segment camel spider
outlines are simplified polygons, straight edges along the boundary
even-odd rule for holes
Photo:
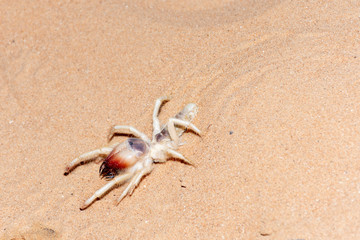
[[[187,128],[200,135],[200,130],[191,123],[197,112],[197,106],[192,103],[189,104],[174,117],[169,119],[165,125],[161,126],[158,117],[161,105],[165,102],[169,101],[169,97],[161,97],[156,100],[153,115],[153,132],[151,140],[143,133],[131,126],[117,125],[112,127],[108,136],[109,142],[115,134],[123,134],[132,135],[137,138],[129,138],[122,143],[117,143],[108,147],[105,147],[85,153],[76,158],[66,167],[64,175],[68,175],[72,170],[78,166],[96,159],[100,157],[105,158],[99,169],[99,175],[110,181],[104,186],[95,192],[90,198],[85,201],[79,210],[84,210],[95,201],[100,198],[117,185],[122,184],[130,180],[130,182],[116,202],[117,204],[126,196],[131,194],[144,176],[150,173],[153,169],[153,163],[164,162],[169,158],[179,159],[188,164],[193,165],[190,161],[186,159],[183,155],[176,151],[180,145],[179,140],[180,137]]]

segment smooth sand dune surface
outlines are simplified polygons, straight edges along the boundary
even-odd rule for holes
[[[334,239],[360,239],[360,1],[290,1],[286,0],[200,1],[83,1],[0,1],[0,151],[1,157],[0,180],[0,239]],[[127,197],[116,207],[113,202],[121,195],[124,185],[116,188],[85,210],[79,211],[81,204],[107,181],[98,177],[99,164],[91,163],[78,167],[67,176],[63,175],[66,164],[82,153],[107,145],[107,133],[113,124],[132,125],[150,135],[152,128],[152,112],[155,100],[164,94],[173,97],[162,109],[160,119],[164,121],[175,114],[187,103],[194,102],[199,106],[199,112],[193,122],[202,132],[201,138],[188,132],[181,139],[186,143],[178,150],[196,164],[196,168],[174,161],[156,165],[154,171],[144,178],[131,197]],[[121,136],[112,141],[122,141]]]

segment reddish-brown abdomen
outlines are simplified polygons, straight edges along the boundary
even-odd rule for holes
[[[112,178],[118,171],[127,169],[127,168],[131,167],[141,158],[143,154],[147,152],[148,147],[144,141],[140,139],[130,138],[123,143],[116,146],[104,161],[101,166],[99,170],[100,175],[107,178]]]
[[[107,166],[111,168],[122,169],[127,168],[132,166],[136,163],[137,159],[137,158],[136,154],[132,151],[126,148],[126,146],[125,145],[125,149],[122,144],[121,144],[116,147],[113,150],[104,161],[107,162]]]

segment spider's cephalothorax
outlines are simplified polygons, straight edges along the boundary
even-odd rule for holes
[[[185,108],[174,117],[169,119],[165,125],[161,126],[158,117],[157,118],[162,103],[170,100],[166,97],[162,97],[156,100],[153,115],[153,128],[152,141],[145,134],[130,126],[123,126],[119,125],[112,127],[109,136],[109,141],[116,134],[130,134],[137,138],[129,138],[121,144],[117,143],[108,147],[104,147],[81,155],[75,159],[66,167],[64,175],[68,175],[74,168],[81,164],[95,159],[99,157],[105,158],[99,169],[100,176],[110,181],[87,200],[80,209],[82,210],[86,208],[116,185],[131,181],[117,201],[118,203],[127,195],[132,193],[143,177],[151,172],[153,168],[153,163],[158,162],[164,162],[169,158],[180,159],[186,163],[191,164],[184,156],[176,151],[179,145],[179,139],[185,130],[189,129],[200,135],[200,130],[191,123],[197,112],[197,106],[191,103],[185,106]]]

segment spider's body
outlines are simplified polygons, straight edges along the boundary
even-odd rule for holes
[[[197,113],[197,106],[194,104],[189,104],[173,118],[170,118],[166,125],[161,127],[157,117],[162,103],[169,100],[167,97],[160,97],[156,102],[153,114],[153,133],[151,141],[145,134],[130,126],[114,126],[111,130],[109,136],[109,141],[116,134],[130,134],[137,138],[129,138],[122,143],[118,143],[111,146],[98,149],[81,155],[75,159],[67,166],[64,174],[66,175],[76,167],[81,164],[100,157],[106,157],[99,169],[100,176],[110,180],[106,185],[97,191],[93,196],[88,199],[80,209],[82,210],[86,208],[112,188],[129,180],[130,182],[116,203],[119,203],[127,194],[131,195],[133,191],[139,183],[143,177],[151,172],[153,168],[152,164],[158,162],[164,162],[169,158],[175,158],[180,159],[186,163],[191,164],[185,157],[176,151],[179,145],[179,138],[187,128],[188,128],[200,135],[200,130],[190,123]]]
[[[111,179],[121,171],[127,169],[133,166],[140,161],[138,160],[143,157],[149,150],[149,146],[143,140],[135,138],[128,138],[126,141],[114,147],[110,154],[109,154],[100,167],[99,172],[100,176],[104,177],[107,179]]]

